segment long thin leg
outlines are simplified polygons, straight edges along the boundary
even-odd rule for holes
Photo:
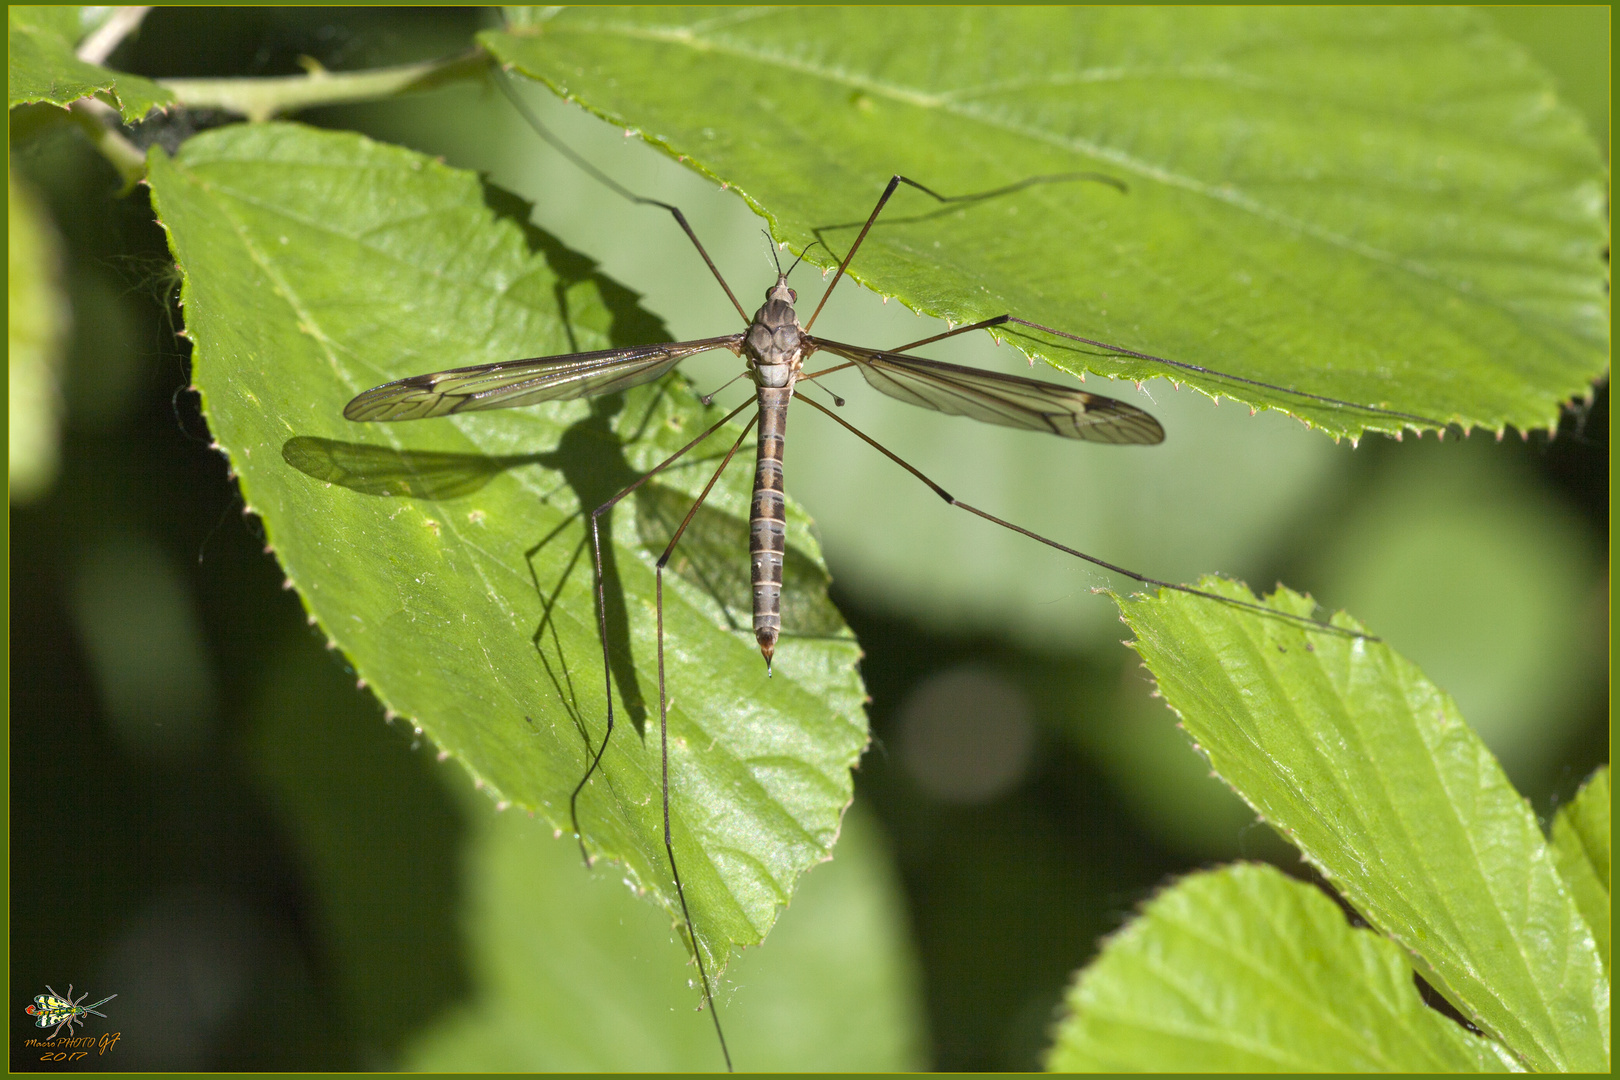
[[[608,646],[605,593],[599,526],[600,517],[654,476],[668,467],[738,415],[753,402],[748,399],[676,452],[593,511],[590,518],[597,606],[599,619],[599,634],[603,651],[606,708],[606,719],[603,743],[593,754],[586,771],[572,792],[570,799],[571,824],[586,864],[590,865],[592,860],[579,825],[578,802],[581,793],[598,767],[609,743],[614,725],[612,694],[612,679]]]
[[[832,419],[925,484],[949,505],[963,510],[1055,549],[1142,584],[1170,589],[1236,607],[1252,610],[1270,617],[1301,624],[1314,630],[1372,641],[1381,640],[1376,637],[1325,624],[1309,618],[1275,610],[1262,605],[1236,600],[1203,590],[1146,576],[1072,548],[1005,520],[953,497],[941,486],[919,470],[835,413],[811,399],[794,393],[795,398],[804,401]]]
[[[669,770],[667,728],[667,700],[664,653],[663,572],[678,542],[756,422],[757,416],[741,432],[675,532],[655,567],[657,624],[657,649],[659,692],[660,740],[664,836],[665,846],[692,949],[700,974],[705,1001],[716,1031],[728,1072],[733,1071],[728,1047],[722,1030],[702,954],[685,896],[673,847],[669,792]]]
[[[1117,179],[1100,173],[1078,172],[1047,176],[1038,176],[988,191],[958,196],[944,196],[918,182],[899,174],[893,176],[840,265],[832,283],[828,286],[805,328],[808,333],[830,295],[844,275],[849,264],[886,204],[901,184],[905,184],[928,195],[943,204],[980,201],[1013,192],[1037,183],[1065,180],[1088,180],[1108,184],[1123,192],[1127,190],[1126,185]]]
[[[612,190],[636,204],[656,206],[669,211],[695,246],[711,272],[719,283],[745,323],[751,321],[749,314],[739,302],[679,208],[658,200],[636,195],[598,169],[550,131],[535,115],[502,75],[497,74],[494,79],[518,111],[542,139],[584,171]]]
[[[1086,338],[1007,314],[1003,314],[886,351],[899,353],[964,333],[1012,323],[1121,355],[1165,365],[1169,367],[1334,405],[1434,426],[1443,432],[1448,424],[1432,418],[1301,391],[1127,348],[1099,340]],[[1009,193],[1038,182],[1078,179],[1099,181],[1126,190],[1120,181],[1098,173],[1075,173],[1049,177],[1036,177],[990,191],[961,196],[943,196],[922,184],[902,175],[893,176],[839,267],[832,284],[828,286],[805,328],[810,329],[882,210],[901,184],[916,188],[943,204],[977,201]]]

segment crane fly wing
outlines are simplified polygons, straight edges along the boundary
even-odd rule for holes
[[[867,383],[880,392],[907,403],[984,422],[1049,433],[1068,438],[1102,443],[1152,445],[1164,441],[1163,429],[1151,415],[1125,402],[1049,382],[816,339],[816,346],[854,361]]]
[[[742,334],[729,335],[686,342],[658,344],[495,363],[414,376],[372,388],[353,398],[344,409],[344,416],[351,421],[393,421],[422,419],[462,412],[513,407],[610,393],[655,380],[688,356],[715,349],[739,350]]]

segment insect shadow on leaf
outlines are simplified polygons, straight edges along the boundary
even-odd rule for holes
[[[553,290],[560,320],[567,334],[571,350],[578,350],[568,296],[569,289],[588,280],[593,284],[611,319],[606,335],[613,347],[668,340],[670,333],[658,317],[641,306],[639,295],[599,271],[598,264],[532,223],[533,206],[520,196],[485,179],[481,184],[484,204],[499,219],[509,222],[519,228],[530,253],[543,257],[556,280]]]
[[[311,436],[294,436],[282,445],[283,460],[308,476],[367,495],[442,501],[473,495],[504,471],[535,464],[557,472],[583,508],[599,506],[642,476],[625,456],[625,447],[642,439],[666,390],[660,386],[630,433],[620,434],[614,422],[626,402],[622,392],[591,398],[591,413],[565,430],[554,449],[527,454],[494,455],[402,450]],[[606,336],[615,348],[669,337],[661,321],[639,304],[639,295],[599,272],[597,264],[531,223],[532,206],[518,195],[485,180],[481,188],[485,206],[498,218],[517,226],[530,253],[544,259],[555,280],[552,291],[561,325],[571,348],[580,347],[569,293],[578,284],[590,282],[610,318]],[[583,705],[553,620],[564,586],[577,570],[589,539],[580,539],[555,582],[540,581],[534,558],[580,517],[576,510],[524,553],[543,612],[531,638],[543,668],[580,735],[588,756],[593,750]],[[614,544],[602,549],[602,605],[612,679],[634,728],[644,738],[649,708],[638,682],[625,596]],[[828,636],[842,627],[826,595],[828,579],[807,555],[794,550],[789,560],[789,578],[805,586],[790,606],[796,612],[791,631],[807,636]],[[635,503],[638,534],[650,549],[664,547],[691,498],[666,486],[644,484]],[[716,601],[728,626],[735,628],[735,612],[747,606],[729,586],[732,575],[719,572],[713,545],[703,543],[705,549],[672,569]],[[713,510],[693,521],[698,539],[726,532],[731,523],[746,537],[745,524]],[[700,469],[711,459],[703,454],[678,464],[677,470]],[[608,510],[600,524],[612,536],[612,512]]]
[[[611,423],[625,403],[622,393],[593,399],[591,415],[567,428],[554,450],[514,455],[496,455],[402,450],[311,436],[296,436],[283,443],[282,456],[288,464],[315,479],[367,495],[441,502],[473,495],[506,470],[536,465],[559,472],[582,506],[598,505],[642,476],[625,458],[624,446],[641,438],[655,411],[661,391],[629,437],[616,434]],[[748,525],[743,519],[705,505],[693,518],[671,571],[712,599],[729,630],[746,630],[751,598],[742,572]],[[830,578],[814,559],[795,546],[788,546],[784,578],[784,632],[792,637],[823,638],[846,636],[847,630],[828,596]],[[531,640],[558,693],[581,723],[581,707],[556,633],[551,634],[551,653],[545,640],[561,591],[584,554],[586,541],[581,537],[557,580],[549,585],[538,578],[534,558],[579,518],[577,510],[524,552],[543,612]],[[631,649],[625,600],[613,545],[603,549],[604,590],[615,680],[637,732],[643,734],[648,710],[634,675],[636,660]],[[650,482],[638,489],[634,503],[637,536],[649,552],[662,549],[691,505],[691,494]],[[700,469],[711,462],[710,456],[697,456],[677,468]]]
[[[502,472],[534,464],[562,473],[563,486],[571,488],[584,506],[606,497],[639,475],[624,457],[622,444],[611,428],[611,419],[622,406],[622,394],[594,401],[592,415],[566,429],[555,450],[517,455],[487,455],[447,452],[408,451],[310,436],[296,436],[283,443],[282,456],[288,464],[315,479],[374,497],[417,499],[432,502],[450,501],[475,494]],[[555,584],[542,584],[534,567],[535,556],[581,516],[577,509],[524,553],[542,608],[542,617],[531,638],[544,668],[590,751],[590,742],[559,637],[553,631],[557,667],[544,646],[558,596],[576,568],[586,543],[582,537]],[[646,705],[635,678],[624,595],[612,546],[603,555],[603,596],[615,681],[638,733],[645,727]]]
[[[590,281],[611,319],[606,335],[614,348],[669,338],[662,321],[639,304],[640,296],[599,271],[598,264],[532,223],[533,204],[484,178],[481,188],[485,205],[497,218],[517,226],[531,255],[541,256],[554,276],[553,297],[571,349],[579,349],[568,292],[578,284]],[[536,455],[536,462],[562,473],[564,484],[573,490],[581,507],[595,507],[638,475],[624,456],[623,445],[610,424],[623,405],[623,395],[610,395],[592,402],[592,415],[567,429],[552,453]],[[612,545],[603,554],[602,577],[603,607],[613,678],[635,730],[644,734],[648,708],[636,680],[625,598]],[[549,594],[536,575],[533,559],[555,535],[555,531],[525,553],[544,610],[531,641],[590,754],[591,740],[552,619],[564,583],[571,577],[583,552],[583,539]],[[557,650],[558,666],[555,670],[542,645],[549,626]],[[571,516],[557,531],[573,521]]]

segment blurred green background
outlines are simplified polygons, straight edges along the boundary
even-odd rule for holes
[[[612,917],[648,951],[617,997],[625,1027],[645,980],[682,982],[690,973],[659,912],[628,897],[609,870],[585,875],[570,847],[505,820],[380,710],[306,621],[227,476],[191,394],[172,267],[143,190],[121,198],[113,171],[71,130],[21,138],[14,128],[11,165],[55,226],[68,305],[59,470],[30,493],[14,482],[11,521],[12,1069],[39,1067],[20,1043],[36,1033],[20,1009],[46,983],[117,994],[121,1054],[82,1066],[125,1069],[520,1068],[531,1062],[521,1013],[504,1026],[489,1001],[567,1012],[583,979],[559,959],[587,919]],[[1116,583],[947,508],[861,446],[806,418],[789,448],[789,488],[818,521],[840,606],[863,644],[874,737],[839,860],[815,872],[767,945],[733,966],[721,999],[738,1053],[801,1033],[783,986],[837,999],[855,978],[887,1009],[859,1067],[1035,1068],[1065,981],[1153,890],[1179,871],[1243,856],[1304,873],[1290,849],[1210,776],[1126,649],[1112,604],[1088,590]],[[1291,422],[1150,384],[1143,397],[1171,434],[1157,451],[1116,451],[973,427],[862,392],[854,381],[848,414],[960,495],[1031,528],[1163,578],[1220,570],[1264,588],[1281,579],[1365,620],[1448,690],[1544,816],[1607,755],[1607,386],[1547,436],[1334,444]],[[633,289],[679,339],[728,329],[736,318],[662,212],[630,208],[543,145],[490,89],[466,84],[387,104],[300,115],[441,155],[536,203],[535,222]],[[110,64],[151,76],[294,75],[301,55],[343,70],[447,55],[493,17],[470,9],[158,9]],[[741,201],[536,89],[527,96],[573,147],[632,189],[680,204],[745,303],[771,281],[769,247]],[[1547,68],[1608,150],[1608,8],[1490,8],[1490,16]],[[819,327],[837,339],[892,345],[934,332],[909,313],[843,287]],[[816,918],[862,910],[861,958],[832,967]],[[1021,362],[983,342],[959,341],[930,355],[1015,371]],[[734,359],[689,364],[701,390],[731,377]],[[672,1039],[708,1040],[707,1018],[680,1009]]]

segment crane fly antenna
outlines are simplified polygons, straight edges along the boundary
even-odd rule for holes
[[[674,205],[635,194],[616,181],[575,151],[545,126],[511,86],[504,72],[497,72],[493,79],[519,113],[541,138],[578,167],[621,196],[636,204],[656,206],[670,212],[691,241],[745,323],[750,321],[750,316],[740,303],[680,209]]]
[[[812,241],[795,259],[785,273],[781,267],[780,261],[777,255],[778,247],[767,228],[760,231],[765,235],[771,247],[773,258],[778,275],[785,279],[790,277],[792,273],[803,260],[810,250],[817,246],[827,247],[819,238]]]
[[[825,249],[826,245],[818,238],[805,248],[794,261],[787,271],[788,277],[804,259],[810,250],[819,245]]]
[[[777,246],[768,229],[761,228],[762,235],[766,237],[769,249],[771,252],[776,271],[779,277],[785,277],[781,267]]]

